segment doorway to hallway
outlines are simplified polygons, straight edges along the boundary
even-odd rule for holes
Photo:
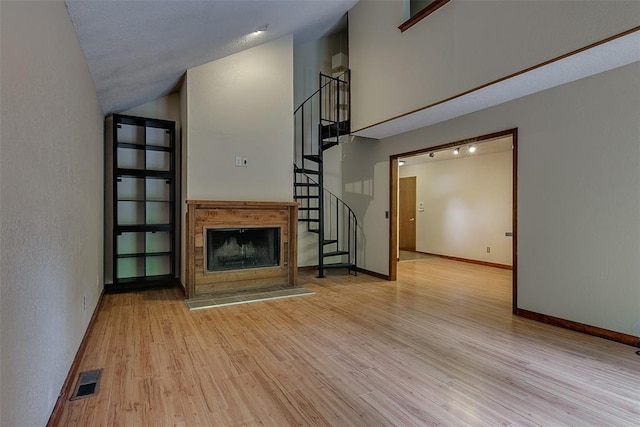
[[[505,131],[403,153],[390,156],[390,218],[389,263],[390,280],[396,280],[398,271],[398,262],[411,252],[502,268],[512,269],[512,310],[517,310],[517,128]]]

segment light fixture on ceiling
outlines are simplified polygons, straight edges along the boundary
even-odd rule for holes
[[[472,145],[473,146],[470,146],[468,150],[470,153],[474,153],[476,151],[476,147]]]
[[[436,155],[432,152],[430,152],[429,155],[430,158],[432,158]]]
[[[403,166],[405,163],[405,161],[401,160],[398,161],[398,166]]]
[[[456,147],[453,151],[454,156],[455,155],[459,155],[460,151],[460,150],[459,146],[457,149]]]
[[[254,32],[255,33],[261,33],[266,32],[268,28],[268,23],[267,25],[263,25],[256,28]]]

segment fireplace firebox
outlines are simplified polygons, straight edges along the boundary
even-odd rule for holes
[[[275,227],[266,228],[211,228],[206,230],[206,268],[207,272],[278,266],[280,261],[280,229]]]

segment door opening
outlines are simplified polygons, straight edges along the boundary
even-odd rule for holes
[[[398,218],[399,236],[399,249],[414,252],[416,251],[416,177],[399,178],[399,198],[398,202],[399,210]]]
[[[407,222],[412,222],[414,239],[412,251],[424,251],[421,247],[421,240],[419,235],[416,243],[416,224],[419,220],[409,221],[411,217],[404,205],[405,194],[408,181],[404,181],[414,173],[407,173],[406,164],[420,158],[425,162],[434,161],[445,156],[450,156],[450,159],[483,154],[490,154],[489,150],[499,150],[506,151],[505,144],[511,149],[511,215],[506,217],[502,232],[502,246],[507,258],[511,254],[512,284],[512,313],[517,311],[517,128],[504,131],[399,154],[390,156],[390,214],[389,265],[389,280],[397,280],[399,250],[406,248],[409,227],[405,227]],[[405,164],[402,174],[407,176],[400,178],[399,162],[401,158]],[[413,218],[416,218],[416,199],[412,201],[413,209]],[[480,261],[476,263],[490,265],[493,263]],[[450,220],[451,216],[448,212],[444,217]],[[493,249],[487,246],[486,253]],[[507,210],[510,202],[506,198]],[[509,195],[509,187],[504,189]],[[509,173],[507,169],[502,176]],[[415,183],[416,177],[412,177]],[[417,228],[421,230],[419,223]],[[416,190],[414,187],[414,198]]]

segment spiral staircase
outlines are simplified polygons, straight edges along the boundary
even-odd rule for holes
[[[299,204],[299,222],[304,223],[308,231],[318,235],[318,277],[325,277],[325,269],[347,269],[349,273],[357,274],[357,256],[358,224],[356,216],[350,207],[342,200],[324,187],[324,152],[338,145],[350,132],[350,103],[349,71],[335,77],[319,73],[319,89],[302,103],[294,112],[295,149],[294,174],[294,198]]]

